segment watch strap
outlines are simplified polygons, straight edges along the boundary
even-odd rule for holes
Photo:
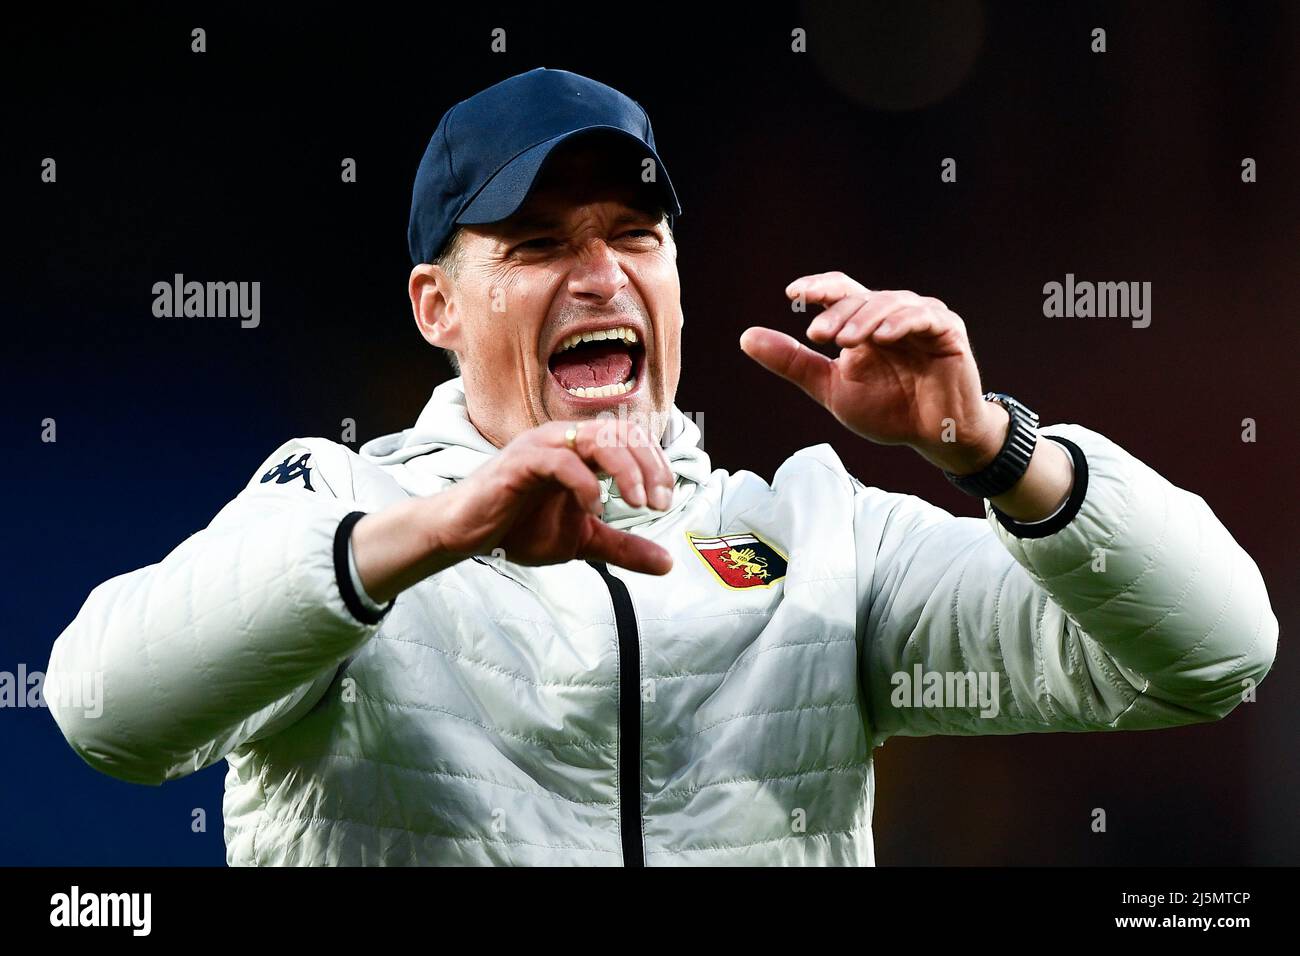
[[[1007,410],[1010,420],[1007,435],[1001,448],[993,460],[981,471],[967,475],[958,475],[945,471],[947,479],[964,493],[983,498],[993,498],[1010,490],[1025,473],[1037,443],[1039,418],[1033,411],[1012,397],[1003,393],[989,392],[984,396],[985,400],[996,402]]]

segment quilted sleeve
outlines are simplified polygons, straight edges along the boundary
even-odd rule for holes
[[[322,439],[294,439],[272,454],[244,488],[205,528],[188,538],[158,563],[105,581],[93,590],[78,614],[54,643],[44,686],[48,707],[69,744],[89,765],[119,779],[155,785],[203,769],[244,743],[278,731],[311,708],[329,684],[338,664],[374,634],[383,615],[369,613],[352,591],[347,565],[349,515],[357,512],[348,449]],[[99,695],[78,691],[101,687]]]
[[[1270,670],[1279,630],[1258,568],[1200,497],[1176,487],[1105,437],[1074,424],[1042,429],[1073,450],[1076,483],[1073,507],[1053,529],[1005,524],[985,501],[987,520],[955,517],[914,497],[890,494],[855,483],[862,630],[862,679],[877,744],[891,735],[979,734],[1160,728],[1215,720],[1227,715]]]

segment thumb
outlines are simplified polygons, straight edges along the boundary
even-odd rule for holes
[[[667,550],[645,538],[626,532],[613,529],[594,516],[586,515],[591,535],[578,553],[579,558],[600,560],[635,572],[659,575],[668,573],[673,565],[672,557]]]
[[[798,386],[818,402],[825,405],[833,372],[833,360],[809,348],[787,334],[763,327],[750,327],[740,337],[740,347],[748,355],[765,368]]]

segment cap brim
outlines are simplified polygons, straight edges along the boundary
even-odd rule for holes
[[[455,218],[456,224],[483,224],[499,222],[508,218],[522,207],[547,159],[556,147],[577,137],[600,133],[615,136],[635,145],[654,160],[656,173],[654,185],[658,187],[665,210],[671,216],[680,215],[680,206],[666,169],[655,150],[643,140],[623,129],[611,126],[592,126],[567,132],[526,149],[506,163],[469,201]]]

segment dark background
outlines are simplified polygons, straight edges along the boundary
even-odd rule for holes
[[[374,18],[366,8],[275,14],[90,12],[8,24],[3,61],[3,262],[5,525],[0,670],[45,669],[51,644],[99,581],[159,560],[235,495],[264,457],[289,436],[340,437],[340,420],[355,418],[359,441],[408,426],[449,367],[416,333],[406,295],[406,227],[413,172],[441,112],[486,85],[535,66],[569,68],[616,86],[646,106],[684,209],[677,228],[686,323],[680,409],[704,414],[704,445],[717,466],[769,475],[794,449],[827,440],[862,481],[923,496],[964,515],[979,512],[914,453],[864,443],[739,353],[735,340],[750,323],[800,329],[781,292],[796,276],[839,268],[874,288],[907,288],[942,298],[967,321],[987,386],[1012,392],[1052,421],[1074,421],[1104,433],[1207,502],[1263,568],[1284,643],[1259,699],[1214,725],[1141,733],[893,740],[879,751],[875,836],[880,863],[1295,863],[1300,857],[1295,707],[1300,680],[1285,642],[1297,617],[1295,553],[1297,223],[1300,219],[1300,4],[1278,3],[1007,4],[1003,2],[768,5],[737,14],[651,5],[420,5],[407,17]],[[222,863],[220,808],[225,763],[159,789],[119,783],[82,765],[44,710],[0,710],[0,864]],[[238,319],[155,319],[151,286],[179,272],[192,279],[262,282],[262,325],[241,330]],[[1125,319],[1044,318],[1042,285],[1070,272],[1084,280],[1153,282],[1153,325],[1134,330]],[[940,160],[957,158],[958,183],[940,183]],[[1107,809],[1108,833],[1089,831],[1091,808]],[[808,30],[808,54],[790,52],[792,28]],[[342,157],[358,160],[358,183],[340,182]],[[1108,53],[1090,53],[1092,27],[1106,28]],[[505,27],[508,53],[490,53],[490,30]],[[190,53],[192,27],[207,29],[207,53]],[[39,181],[45,156],[57,159],[57,184]],[[1260,181],[1243,184],[1240,162],[1255,157]],[[192,809],[207,810],[207,833],[190,832]],[[39,440],[45,417],[57,420],[57,444]],[[1240,440],[1245,417],[1257,419],[1258,442]]]

